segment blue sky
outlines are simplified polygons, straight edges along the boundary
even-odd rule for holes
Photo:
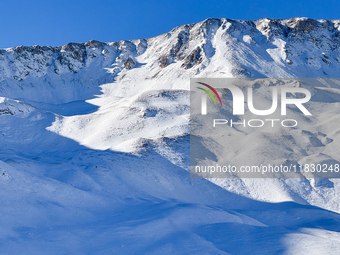
[[[273,18],[307,17],[321,19],[340,19],[340,6],[338,1],[310,1],[284,0],[280,1],[246,0],[220,1],[214,0],[174,0],[170,1],[142,0],[138,1],[132,0],[115,1],[105,0],[67,0],[59,0],[51,1],[34,0],[30,1],[24,0],[2,0],[0,6],[0,48],[14,47],[20,45],[49,45],[54,46],[63,45],[69,42],[85,42],[93,39],[106,42],[142,38],[148,38],[166,32],[179,25],[198,22],[210,17],[253,20],[266,17]]]

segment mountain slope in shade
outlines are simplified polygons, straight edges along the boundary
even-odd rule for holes
[[[189,153],[189,77],[307,77],[336,78],[340,70],[339,40],[340,36],[339,21],[314,20],[303,18],[285,20],[240,21],[224,19],[208,19],[200,23],[180,26],[165,34],[149,39],[104,43],[93,41],[83,44],[70,43],[62,47],[21,46],[0,51],[0,180],[2,184],[1,195],[1,254],[21,253],[34,254],[44,253],[103,254],[115,252],[119,254],[172,254],[176,253],[215,254],[273,254],[279,253],[304,254],[312,251],[316,254],[329,254],[340,249],[339,236],[340,227],[339,182],[336,178],[317,183],[311,179],[240,179],[218,180],[190,179],[188,171]],[[322,108],[338,123],[336,110],[338,106],[337,83],[332,88],[322,87],[326,100]],[[304,141],[307,135],[293,137],[296,151],[306,144],[312,146],[313,139]],[[325,130],[326,138],[331,136],[336,150],[337,133]]]

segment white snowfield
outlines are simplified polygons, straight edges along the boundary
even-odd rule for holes
[[[190,77],[315,78],[338,78],[340,73],[340,21],[313,20],[302,17],[286,20],[241,21],[225,19],[208,19],[200,23],[181,26],[154,38],[110,43],[93,41],[83,44],[70,43],[62,47],[21,46],[0,51],[0,254],[262,254],[340,254],[340,183],[338,179],[315,179],[307,177],[298,179],[189,179],[189,122],[190,104],[189,82]],[[306,154],[339,161],[340,99],[340,84],[335,80],[331,86],[323,85],[321,80],[319,85],[313,88],[314,111],[320,124],[311,131],[303,124],[281,145],[282,137],[261,136],[250,138],[257,142],[246,147],[251,133],[240,134],[235,131],[235,140],[245,152],[234,158],[240,162],[254,156],[264,147],[281,148],[274,156],[285,160],[289,157],[303,161]],[[264,159],[273,155],[264,151],[259,155]]]

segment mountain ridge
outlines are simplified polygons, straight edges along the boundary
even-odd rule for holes
[[[167,75],[169,68],[178,70],[178,74],[185,74],[195,76],[202,74],[217,77],[337,77],[340,70],[339,66],[340,60],[339,50],[340,38],[340,20],[330,21],[301,18],[294,18],[285,20],[265,19],[254,21],[240,21],[228,19],[214,19],[210,18],[198,23],[179,26],[166,33],[148,39],[124,40],[117,42],[104,43],[93,40],[86,43],[69,43],[61,47],[39,46],[20,46],[0,51],[0,89],[3,95],[14,98],[24,98],[42,102],[62,103],[79,100],[88,99],[94,94],[99,94],[98,86],[116,80],[119,73],[122,77],[127,71],[149,65],[154,71],[153,77]],[[57,90],[60,97],[56,98],[45,90]],[[42,98],[35,95],[36,90],[47,93]],[[21,90],[24,87],[32,93],[26,97]],[[36,85],[44,79],[44,86]]]

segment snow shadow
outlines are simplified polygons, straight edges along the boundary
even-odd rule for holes
[[[154,150],[152,144],[146,145],[147,149],[138,154],[96,150],[80,145],[75,141],[46,130],[55,120],[56,116],[51,113],[42,113],[38,111],[23,117],[8,115],[1,116],[0,133],[0,167],[8,178],[2,177],[0,196],[2,200],[0,210],[1,215],[0,254],[112,254],[281,254],[289,249],[284,241],[289,234],[298,233],[304,228],[317,229],[340,232],[340,214],[315,207],[290,202],[280,203],[271,203],[256,201],[227,191],[204,179],[191,179],[188,171],[172,163]],[[182,147],[181,152],[189,158],[189,141],[185,138],[177,138]]]

